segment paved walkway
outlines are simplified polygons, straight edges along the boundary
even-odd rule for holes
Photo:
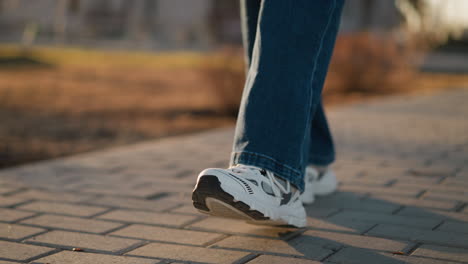
[[[191,205],[190,193],[197,173],[205,167],[226,166],[232,138],[232,128],[216,130],[194,135],[167,139],[31,165],[0,172],[0,263],[100,264],[133,263],[284,263],[468,263],[468,89],[459,89],[439,94],[415,97],[397,97],[373,103],[359,104],[330,111],[330,117],[337,143],[339,159],[335,167],[342,184],[336,194],[317,200],[314,205],[308,207],[309,225],[303,229],[271,228],[254,226],[235,221],[210,218],[196,212]]]

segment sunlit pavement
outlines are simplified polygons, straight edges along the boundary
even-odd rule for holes
[[[191,207],[191,192],[197,173],[207,167],[223,167],[227,165],[233,132],[232,128],[220,129],[188,136],[171,138],[35,164],[0,172],[0,263],[101,263],[290,263],[468,263],[468,89],[455,89],[444,93],[416,96],[402,96],[331,109],[329,115],[336,142],[338,157],[335,168],[341,182],[338,192],[328,197],[320,198],[308,208],[309,226],[303,229],[259,227],[235,221],[206,217]]]

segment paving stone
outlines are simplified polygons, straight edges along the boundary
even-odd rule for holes
[[[278,256],[261,255],[246,263],[253,264],[282,264],[286,263],[291,264],[320,264],[320,262],[311,260],[295,258],[283,257]]]
[[[424,194],[423,198],[425,199],[432,200],[453,201],[468,202],[468,193],[446,192],[442,192],[429,191],[429,192]]]
[[[39,202],[34,202],[26,204],[22,206],[16,207],[20,209],[39,212],[51,213],[64,214],[69,215],[80,216],[85,217],[94,215],[108,210],[107,208],[101,207],[83,205],[71,204],[56,202],[51,202],[37,201]]]
[[[138,225],[132,225],[112,233],[111,235],[136,238],[157,241],[169,242],[185,244],[202,245],[223,236],[219,234],[197,231],[185,230],[170,228],[150,226]]]
[[[253,251],[274,253],[290,255],[293,255],[301,257],[305,257],[309,259],[320,260],[331,254],[333,251],[324,248],[318,245],[310,244],[292,244],[282,240],[276,239],[269,239],[248,237],[236,236],[231,236],[215,244],[214,247],[217,247],[231,249],[240,249],[249,251]]]
[[[468,249],[455,248],[451,247],[446,247],[430,245],[422,245],[415,250],[411,255],[413,256],[417,256],[425,258],[432,258],[442,260],[455,261],[464,262],[468,262]]]
[[[16,205],[27,202],[30,199],[25,199],[17,197],[8,197],[0,196],[0,207],[7,207]]]
[[[28,242],[35,243],[40,243],[49,246],[63,248],[77,247],[77,248],[97,250],[103,251],[116,252],[134,245],[141,243],[141,241],[132,239],[120,238],[108,236],[89,234],[75,232],[61,231],[52,231],[47,233],[36,236],[27,240]]]
[[[309,205],[305,206],[305,211],[306,209],[307,216],[314,218],[325,218],[340,211],[340,209],[336,208],[325,208],[316,206],[315,202],[311,205]]]
[[[154,264],[161,262],[158,260],[154,260],[141,258],[137,258],[124,256],[117,256],[100,254],[81,252],[63,251],[58,253],[36,260],[31,264],[62,264],[66,263],[69,264],[91,264],[89,263],[98,264]]]
[[[425,208],[432,209],[449,210],[453,210],[457,207],[458,203],[454,201],[445,201],[427,200],[411,198],[407,198],[401,197],[394,195],[377,194],[375,195],[371,195],[371,197],[366,199],[368,199],[371,201],[379,202],[385,204],[392,205],[396,207],[407,206],[412,206]]]
[[[40,226],[52,228],[65,229],[72,230],[89,232],[94,233],[102,233],[116,228],[122,226],[122,224],[104,221],[64,216],[52,215],[42,215],[37,217],[32,218],[21,221],[21,223]]]
[[[462,222],[446,221],[440,226],[435,230],[447,232],[462,233],[467,233],[468,235],[468,222]]]
[[[348,219],[342,219],[331,217],[333,218],[322,219],[312,218],[308,217],[307,222],[308,220],[307,226],[309,229],[325,231],[329,231],[358,234],[362,233],[368,230],[375,225],[374,222],[368,223],[370,222],[365,222],[351,221]]]
[[[193,228],[215,232],[219,232],[233,234],[242,234],[262,236],[269,237],[281,237],[286,236],[291,233],[297,231],[297,229],[293,228],[272,227],[264,226],[257,226],[246,223],[242,221],[211,217],[195,223],[188,227]]]
[[[412,264],[454,264],[457,262],[435,260],[435,259],[404,256],[388,253],[374,251],[365,249],[355,248],[344,248],[326,260],[331,262],[329,263],[358,264],[367,263],[390,264],[401,264],[405,263]]]
[[[105,214],[98,217],[98,218],[103,219],[114,220],[129,223],[133,223],[156,224],[174,226],[178,227],[186,224],[198,218],[197,216],[180,215],[165,213],[158,213],[139,211],[121,210],[117,210]]]
[[[164,199],[150,200],[140,199],[134,198],[130,198],[114,197],[106,196],[102,198],[94,199],[87,201],[87,203],[97,205],[119,208],[138,209],[154,211],[158,212],[172,208],[173,208],[182,203],[175,201],[169,201]]]
[[[8,187],[0,186],[0,195],[4,195],[10,193],[20,190],[20,188],[12,187]]]
[[[79,202],[96,197],[93,195],[78,193],[60,192],[56,192],[40,190],[26,190],[28,191],[21,192],[14,195],[12,197],[20,199],[28,200],[32,199],[37,200],[53,201],[62,202]]]
[[[55,249],[39,246],[29,245],[18,243],[2,241],[0,239],[0,258],[8,260],[25,261],[37,256],[53,251]]]
[[[0,223],[0,238],[4,239],[17,240],[21,240],[21,239],[41,232],[45,231],[45,229],[33,227],[19,225],[13,224],[8,224]]]
[[[335,194],[327,197],[319,197],[315,202],[316,206],[325,208],[348,209],[360,210],[365,211],[386,213],[390,213],[398,209],[400,205],[395,203],[391,203],[383,200],[373,199],[375,200],[363,200],[364,196],[361,194],[357,194],[349,192],[339,192]]]
[[[0,223],[0,238],[7,239],[17,240],[39,233],[45,231],[44,229],[32,227],[18,225],[14,224],[10,224]]]
[[[461,213],[444,211],[440,210],[436,210],[414,207],[406,207],[399,211],[398,211],[397,215],[409,216],[413,216],[423,218],[443,220],[448,220],[457,221],[468,222],[468,215],[466,214]]]
[[[343,223],[346,223],[350,221],[356,221],[369,222],[375,224],[381,223],[398,225],[409,226],[419,228],[431,229],[440,223],[439,219],[412,217],[394,215],[371,213],[367,212],[347,211],[343,211],[327,219],[328,221],[332,222],[339,221]]]
[[[360,193],[381,194],[394,195],[398,195],[399,197],[403,196],[414,197],[418,194],[424,189],[420,188],[418,189],[408,188],[404,188],[382,187],[373,186],[353,185],[341,185],[339,188],[340,191],[347,191]]]
[[[35,213],[30,212],[26,212],[13,209],[1,208],[0,209],[0,221],[9,222],[13,222],[20,219],[34,215]]]
[[[289,241],[291,243],[295,245],[308,244],[312,244],[319,245],[325,248],[333,250],[337,250],[344,246],[347,247],[353,247],[384,251],[403,251],[407,247],[408,243],[389,239],[382,238],[370,237],[359,235],[328,232],[309,230],[302,235]]]
[[[412,241],[447,246],[452,246],[468,248],[468,234],[464,234],[447,232],[437,231],[423,230],[385,224],[381,224],[374,228],[367,233],[372,236],[379,236],[397,239],[409,240]]]
[[[160,190],[153,188],[145,188],[133,189],[132,186],[125,186],[125,183],[117,185],[111,185],[107,183],[100,186],[95,185],[87,186],[84,188],[82,188],[82,192],[86,193],[97,194],[113,195],[122,196],[131,196],[144,198],[150,196],[154,195],[160,192]]]
[[[203,215],[207,216],[205,214],[201,213],[192,205],[184,205],[182,206],[181,206],[171,210],[170,212],[175,213],[182,214],[199,215],[199,216]]]
[[[248,252],[234,251],[221,249],[207,248],[188,246],[176,245],[157,243],[150,243],[150,244],[143,246],[127,253],[127,255],[134,256],[143,256],[175,260],[186,261],[221,264],[224,263],[232,263],[248,255]]]

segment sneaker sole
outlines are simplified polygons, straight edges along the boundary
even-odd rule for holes
[[[299,220],[293,216],[288,217],[284,220],[273,220],[260,211],[253,209],[247,204],[234,198],[234,196],[223,190],[220,182],[217,176],[211,175],[203,175],[199,180],[192,194],[192,199],[194,207],[203,213],[220,217],[243,220],[251,224],[260,225],[295,227],[301,227],[305,226],[305,220]]]
[[[233,196],[223,190],[220,182],[216,176],[206,175],[201,177],[195,189],[192,194],[192,199],[194,207],[203,213],[221,217],[239,219],[250,221],[263,221],[271,219],[265,216],[260,212],[256,210],[252,210],[248,205],[243,202],[235,200]]]

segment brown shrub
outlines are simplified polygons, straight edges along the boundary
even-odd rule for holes
[[[412,55],[409,48],[398,45],[394,39],[388,36],[379,36],[368,33],[355,33],[353,34],[341,35],[338,37],[331,63],[328,76],[324,90],[324,95],[357,93],[361,93],[373,95],[378,94],[385,94],[399,91],[413,77],[415,72],[414,68],[410,63],[410,59]]]
[[[204,64],[200,68],[200,73],[209,89],[213,94],[216,111],[223,115],[236,116],[238,111],[245,80],[245,67],[242,47],[224,47],[207,58]]]

